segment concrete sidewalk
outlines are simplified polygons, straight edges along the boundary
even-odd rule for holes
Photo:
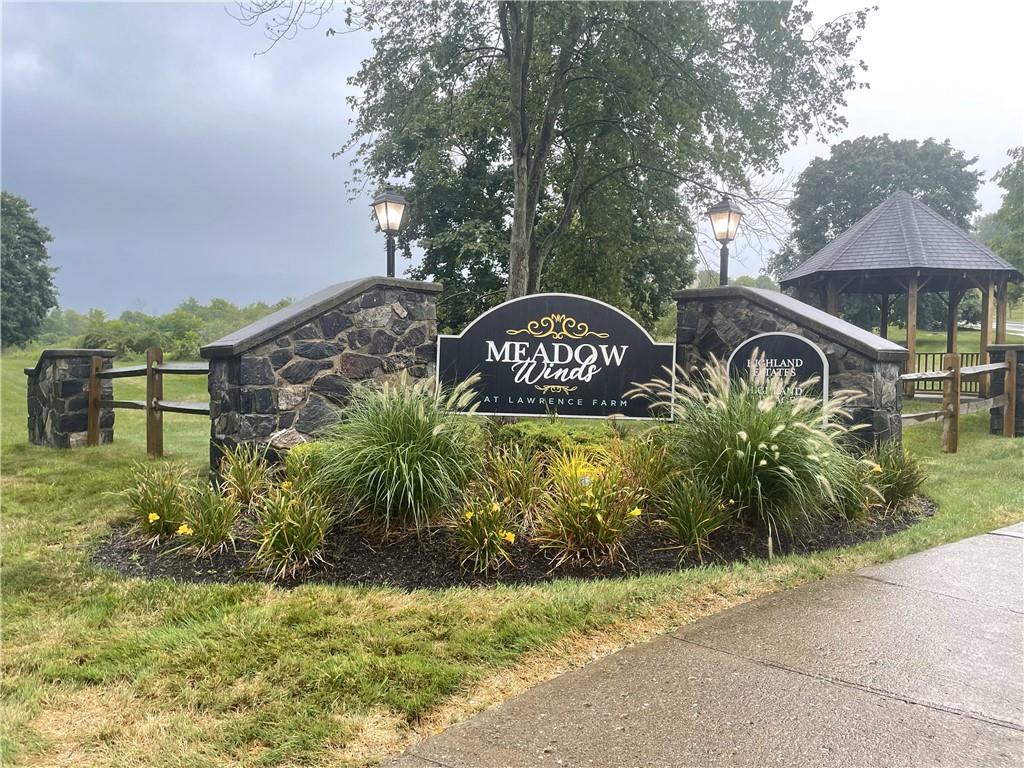
[[[668,766],[1024,766],[1024,528],[1021,524],[749,603],[570,672],[423,742],[385,765],[395,768],[496,768],[526,766]]]

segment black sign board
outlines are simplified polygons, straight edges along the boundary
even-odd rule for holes
[[[828,364],[824,353],[819,347],[805,338],[791,333],[775,332],[754,336],[741,343],[731,354],[728,363],[730,378],[745,378],[749,376],[752,367],[762,367],[767,377],[780,377],[790,379],[784,391],[783,397],[821,397],[823,405],[828,400]],[[808,388],[805,383],[813,377],[817,377],[818,383]]]
[[[437,370],[440,385],[452,386],[477,372],[481,378],[477,390],[477,412],[486,415],[532,416],[555,414],[566,417],[600,417],[651,418],[649,400],[625,395],[638,383],[671,376],[674,368],[674,344],[656,343],[644,329],[625,313],[600,301],[576,295],[551,293],[533,295],[508,301],[480,315],[458,336],[440,335],[438,339]]]

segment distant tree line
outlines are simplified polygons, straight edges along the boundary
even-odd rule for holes
[[[117,356],[142,355],[150,346],[160,346],[168,358],[183,360],[198,359],[200,347],[289,304],[290,300],[286,299],[272,305],[259,302],[240,307],[224,299],[213,299],[206,305],[190,297],[172,311],[162,315],[150,315],[137,311],[125,311],[114,319],[98,308],[83,314],[72,309],[55,309],[42,321],[38,341],[49,348],[58,346],[112,349]]]

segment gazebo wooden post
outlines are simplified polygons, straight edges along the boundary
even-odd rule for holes
[[[954,287],[949,289],[947,296],[947,353],[955,353],[958,351],[957,344],[957,330],[958,310],[963,290],[959,287]]]
[[[1007,318],[1008,300],[1008,284],[1005,277],[999,281],[998,289],[996,315],[996,344],[1002,344],[1006,343]]]
[[[880,336],[884,339],[888,339],[888,329],[890,309],[890,295],[887,293],[882,293],[880,299]]]
[[[988,347],[991,341],[992,307],[993,283],[990,275],[986,275],[981,286],[980,348],[979,363],[983,365],[989,362]],[[989,374],[980,374],[979,379],[979,396],[982,400],[988,397],[989,385]]]
[[[830,276],[826,278],[826,302],[825,311],[834,316],[839,316],[839,303],[838,286],[833,278]]]
[[[906,346],[909,352],[906,367],[908,373],[916,372],[916,341],[918,297],[918,276],[915,272],[908,277],[906,332]],[[914,383],[908,380],[905,384],[905,393],[907,397],[913,397],[915,393]]]

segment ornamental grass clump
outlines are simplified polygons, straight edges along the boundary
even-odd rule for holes
[[[926,475],[919,461],[904,448],[900,442],[888,441],[881,444],[871,457],[875,462],[872,467],[873,481],[886,507],[891,510],[898,508],[914,496],[925,479]]]
[[[411,528],[422,531],[429,527],[440,511],[456,503],[466,486],[481,475],[484,453],[481,428],[461,412],[473,406],[475,377],[453,388],[436,390],[433,380],[410,381],[404,372],[397,381],[377,387],[365,385],[355,388],[338,424],[324,435],[314,476],[314,486],[331,499],[347,499],[372,525],[388,532]]]
[[[469,494],[461,509],[454,518],[453,527],[462,557],[461,562],[462,567],[475,573],[482,573],[492,570],[497,571],[503,564],[512,564],[509,549],[516,541],[515,525],[510,510],[495,498],[488,498],[475,494]]]
[[[224,491],[246,509],[252,509],[273,485],[274,469],[267,457],[268,445],[254,442],[240,444],[232,449],[225,447],[220,465],[220,472]]]
[[[491,491],[515,521],[521,530],[532,531],[536,515],[544,499],[544,463],[543,454],[526,446],[511,443],[492,447],[486,464],[486,478]]]
[[[122,494],[139,529],[147,538],[147,543],[153,545],[177,532],[184,521],[184,469],[170,464],[139,464],[132,467],[132,482]]]
[[[871,469],[876,466],[874,462],[863,458],[857,458],[841,450],[825,452],[821,459],[824,489],[830,509],[843,518],[849,521],[864,520],[869,514],[871,508],[883,500],[873,481],[874,475]]]
[[[552,552],[555,567],[568,562],[588,562],[598,566],[614,564],[623,553],[626,536],[641,517],[642,492],[626,484],[622,469],[603,454],[587,454],[577,447],[554,452],[548,460],[547,491],[536,525],[534,540],[541,548]]]
[[[791,394],[789,378],[767,376],[765,366],[752,366],[753,374],[743,381],[730,380],[727,365],[713,359],[696,379],[690,379],[680,370],[674,401],[667,381],[654,381],[637,388],[632,394],[650,397],[675,418],[662,429],[672,462],[718,488],[741,522],[767,534],[770,549],[777,532],[792,534],[801,527],[818,525],[832,514],[838,500],[824,464],[839,464],[835,458],[850,417],[844,407],[860,393],[837,391],[822,409],[821,399]],[[803,391],[813,391],[819,382],[813,379],[802,383]]]
[[[710,537],[718,531],[728,527],[734,518],[734,512],[727,502],[723,501],[720,489],[703,477],[695,477],[679,473],[666,482],[665,490],[658,503],[660,514],[656,521],[657,525],[667,528],[678,543],[681,556],[694,551],[702,564],[706,554],[713,552],[709,542]]]
[[[672,475],[672,467],[667,447],[658,430],[650,430],[613,441],[610,448],[611,461],[621,467],[624,481],[634,488],[640,491],[648,498],[657,498],[663,493]]]
[[[241,505],[235,497],[223,494],[217,486],[204,482],[190,490],[185,497],[184,523],[175,532],[187,539],[189,548],[193,550],[197,556],[209,556],[235,548],[235,529],[241,514]]]
[[[262,497],[254,511],[253,538],[257,548],[252,557],[252,564],[275,579],[292,578],[319,563],[325,563],[325,540],[334,522],[334,515],[330,507],[320,495],[308,488],[294,488],[286,481],[279,487],[273,488]]]

